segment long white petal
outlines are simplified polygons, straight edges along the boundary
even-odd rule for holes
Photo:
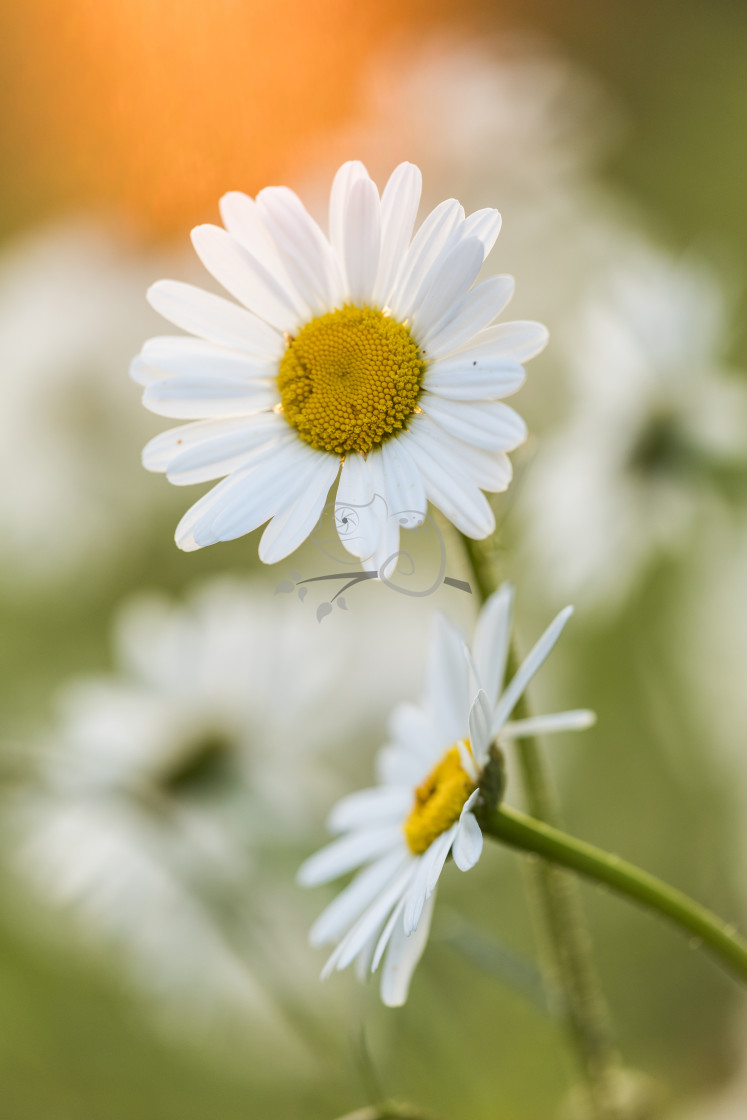
[[[256,424],[253,428],[237,432],[230,437],[224,434],[215,439],[202,442],[189,448],[182,453],[174,456],[166,471],[168,480],[173,484],[182,486],[215,480],[247,466],[254,460],[272,452],[281,450],[283,445],[294,440],[293,433],[279,432],[272,427]],[[269,414],[261,414],[253,420],[262,419]]]
[[[339,267],[326,238],[294,192],[284,187],[268,187],[258,194],[257,203],[262,220],[275,242],[285,268],[294,286],[314,314],[321,314],[336,307],[343,293],[342,279]]]
[[[471,748],[478,766],[482,767],[487,759],[488,751],[491,741],[491,727],[492,707],[485,692],[480,688],[473,702],[469,714],[469,735]]]
[[[360,161],[352,160],[341,165],[334,177],[330,193],[329,212],[329,236],[330,242],[340,262],[344,262],[345,256],[345,217],[348,198],[353,184],[361,180],[369,179],[369,174],[364,164]]]
[[[495,706],[504,681],[509,646],[513,598],[513,588],[505,582],[498,590],[491,595],[482,608],[477,622],[472,647],[474,660],[480,683],[487,696],[492,711]]]
[[[367,789],[358,791],[343,798],[334,806],[327,820],[327,828],[334,833],[344,832],[351,828],[377,824],[401,822],[407,816],[413,801],[413,791],[405,787],[377,786]]]
[[[403,444],[407,435],[406,448],[421,473],[429,500],[461,531],[474,539],[482,539],[490,535],[495,527],[495,517],[484,496],[474,483],[460,471],[454,462],[443,462],[431,454],[429,449],[412,433],[408,432],[401,437]]]
[[[549,337],[547,329],[544,325],[531,321],[513,321],[487,327],[479,332],[465,347],[457,349],[460,354],[467,349],[478,349],[484,353],[513,359],[522,363],[532,358],[542,351],[546,345]]]
[[[305,474],[303,484],[298,494],[281,504],[267,526],[260,540],[258,554],[261,561],[268,564],[274,564],[285,558],[297,549],[304,542],[315,527],[324,509],[329,491],[335,480],[339,470],[339,464],[334,456],[320,456],[310,464]]]
[[[540,735],[552,733],[587,729],[596,723],[596,714],[590,710],[572,710],[564,712],[533,717],[505,723],[501,731],[501,739],[516,739],[528,736]]]
[[[383,192],[381,200],[381,253],[378,273],[373,294],[374,306],[386,306],[389,300],[397,271],[406,254],[418,209],[422,185],[422,177],[418,168],[410,163],[402,163],[394,170]]]
[[[155,283],[148,289],[147,298],[153,308],[176,326],[211,342],[243,351],[261,359],[275,361],[282,356],[284,344],[280,333],[247,310],[221,297],[181,281],[163,280]]]
[[[318,946],[330,941],[335,941],[356,922],[363,912],[392,879],[399,875],[402,869],[409,860],[409,856],[401,852],[392,852],[382,857],[357,874],[351,883],[338,894],[312,925],[309,935],[309,941],[312,946]]]
[[[307,859],[300,867],[296,877],[299,884],[306,887],[313,886],[332,880],[390,851],[402,851],[404,847],[404,840],[401,826],[386,825],[382,827],[359,830],[334,841]]]
[[[413,878],[418,862],[412,859],[401,872],[367,909],[340,942],[323,969],[322,976],[326,977],[336,969],[343,969],[349,965],[370,939],[381,927],[386,920],[392,908],[396,906],[407,890]]]
[[[432,621],[432,635],[428,656],[426,678],[426,707],[445,746],[463,737],[466,732],[470,699],[468,695],[468,666],[463,635],[441,614],[437,612]]]
[[[156,472],[165,472],[176,457],[196,449],[202,445],[224,441],[233,452],[239,448],[236,442],[246,438],[251,448],[256,435],[259,442],[290,430],[287,424],[272,411],[254,416],[200,421],[178,426],[161,433],[150,441],[144,449],[142,458],[145,469]]]
[[[143,403],[151,412],[173,419],[199,419],[222,418],[256,413],[272,408],[279,400],[276,384],[272,381],[246,381],[228,378],[192,375],[171,377],[151,384],[144,390]]]
[[[458,470],[480,489],[490,492],[499,492],[507,489],[512,477],[512,469],[510,461],[504,452],[491,452],[466,443],[444,431],[440,425],[424,413],[410,421],[410,430],[427,453],[437,461],[444,460],[458,465]]]
[[[446,401],[435,395],[423,393],[419,402],[423,410],[445,430],[458,439],[490,451],[511,451],[526,441],[527,431],[524,421],[513,409],[499,401],[466,402],[460,401]]]
[[[462,814],[459,824],[457,834],[451,849],[454,862],[461,872],[470,870],[479,860],[483,847],[483,835],[475,817],[470,811]]]
[[[464,209],[455,199],[449,199],[438,205],[426,218],[415,235],[401,263],[389,302],[393,313],[401,320],[407,318],[423,281],[431,265],[446,244],[451,234],[464,219]]]
[[[380,992],[383,1003],[390,1007],[402,1006],[406,1001],[412,976],[426,946],[430,930],[435,896],[426,902],[417,930],[409,938],[405,935],[403,923],[396,926],[388,949],[382,976]]]
[[[500,232],[502,221],[501,214],[495,208],[485,208],[471,214],[464,223],[463,236],[468,237],[478,237],[483,245],[484,256],[486,258],[492,249]]]
[[[181,375],[226,376],[245,380],[266,379],[277,375],[277,362],[257,359],[242,351],[214,344],[203,339],[183,336],[153,336],[143,344],[140,356],[146,364],[155,371],[176,376]]]
[[[462,299],[477,277],[483,262],[483,245],[477,238],[473,237],[462,241],[452,248],[442,252],[428,271],[414,300],[411,312],[413,328],[416,336],[425,338],[450,316],[456,303]]]
[[[524,660],[500,699],[494,713],[493,724],[493,735],[498,734],[529,682],[541,666],[549,654],[573,611],[573,607],[569,606],[562,610],[548,627]]]
[[[344,221],[344,261],[349,297],[357,305],[370,304],[378,270],[381,244],[381,219],[379,195],[375,184],[369,179],[360,178],[352,185],[347,199]]]
[[[471,342],[480,331],[487,327],[500,312],[507,302],[507,286],[505,277],[494,276],[488,278],[475,286],[455,305],[452,314],[438,324],[419,340],[422,351],[430,360],[448,356],[466,344]]]
[[[294,330],[299,321],[299,312],[285,289],[266,266],[220,227],[207,224],[192,229],[191,238],[196,251],[207,270],[230,294],[247,308],[281,332]]]
[[[434,362],[427,368],[423,383],[426,390],[452,400],[492,400],[510,395],[520,389],[525,380],[525,371],[520,364],[498,359],[470,358],[467,353]]]

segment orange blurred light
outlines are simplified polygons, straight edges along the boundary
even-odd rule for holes
[[[6,13],[2,90],[6,134],[2,142],[5,167],[10,169],[10,191],[28,189],[56,205],[112,203],[153,229],[166,232],[215,215],[218,196],[230,187],[254,191],[269,182],[287,181],[298,161],[298,153],[310,136],[343,122],[356,109],[360,75],[371,55],[417,20],[433,22],[433,7],[422,0],[210,0],[42,0],[27,0]]]

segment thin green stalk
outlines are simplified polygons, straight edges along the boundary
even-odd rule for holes
[[[615,1103],[620,1061],[612,1039],[607,1006],[593,960],[591,940],[575,885],[570,877],[558,866],[541,862],[533,872],[533,888],[542,921],[543,939],[551,983],[562,992],[564,1004],[561,1010],[584,1074],[592,1114],[595,1120],[622,1120],[622,1111]],[[552,824],[560,824],[558,808],[537,739],[527,737],[515,745],[529,809],[534,817]],[[480,545],[466,537],[462,537],[478,593],[484,601],[497,587],[494,557],[489,554],[490,545]],[[522,696],[513,713],[518,720],[530,716],[527,698]],[[513,646],[510,651],[508,673],[515,672],[517,660]]]
[[[502,805],[480,822],[483,832],[512,847],[541,856],[545,860],[570,869],[608,887],[666,918],[688,934],[692,935],[735,975],[747,984],[747,941],[738,934],[734,928],[680,891],[619,857],[573,837],[552,826]]]

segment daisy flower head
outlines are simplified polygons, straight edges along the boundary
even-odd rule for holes
[[[528,684],[549,653],[571,613],[571,607],[559,613],[509,681],[505,683],[511,623],[512,589],[505,584],[486,602],[478,621],[471,652],[458,631],[442,616],[437,614],[426,672],[426,687],[421,704],[403,703],[394,709],[390,722],[390,740],[377,755],[378,785],[339,800],[329,816],[328,827],[339,837],[302,864],[298,878],[302,886],[318,885],[355,870],[357,874],[319,917],[310,932],[310,944],[337,943],[323,971],[323,978],[355,961],[361,978],[382,963],[381,998],[387,1006],[400,1006],[406,1001],[410,980],[427,942],[438,881],[449,855],[460,870],[469,871],[480,858],[484,841],[478,820],[480,808],[492,808],[502,792],[501,758],[494,744],[532,734],[589,727],[594,720],[593,713],[582,709],[509,722],[509,717]]]
[[[361,162],[348,162],[337,171],[330,196],[328,237],[288,187],[268,187],[252,198],[234,191],[220,200],[224,227],[197,226],[191,238],[203,263],[233,301],[177,281],[159,281],[148,292],[153,307],[189,335],[151,338],[132,365],[132,377],[145,386],[144,405],[160,415],[191,422],[163,433],[144,448],[144,465],[179,485],[222,479],[189,510],[175,531],[177,544],[186,551],[239,537],[268,522],[258,549],[265,563],[279,562],[301,545],[315,527],[338,475],[337,505],[365,512],[366,530],[340,536],[352,555],[375,559],[378,568],[397,556],[401,526],[422,523],[429,500],[464,533],[479,540],[493,532],[494,515],[482,491],[505,491],[512,477],[508,453],[524,441],[527,429],[519,416],[500,400],[522,386],[524,362],[545,346],[546,329],[534,322],[492,323],[513,295],[513,279],[499,275],[474,283],[500,229],[500,214],[491,208],[467,216],[455,198],[440,203],[414,232],[422,175],[412,163],[398,165],[381,194]]]

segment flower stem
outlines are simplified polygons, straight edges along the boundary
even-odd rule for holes
[[[564,1004],[561,1010],[584,1074],[593,1120],[622,1120],[623,1112],[615,1103],[620,1060],[613,1042],[606,1002],[593,960],[591,940],[575,885],[567,873],[555,864],[541,862],[533,873],[533,887],[541,917],[552,986],[562,991]],[[559,812],[538,741],[528,737],[515,744],[529,809],[533,816],[552,825],[560,825]],[[462,536],[477,591],[484,601],[497,587],[494,556],[489,553],[490,544],[482,545]],[[527,697],[522,695],[514,710],[517,720],[530,715]],[[507,670],[509,675],[515,672],[517,659],[512,645]]]
[[[560,830],[503,805],[497,808],[481,821],[483,832],[515,848],[542,856],[545,860],[561,865],[597,882],[602,883],[667,918],[688,934],[693,935],[733,973],[747,983],[747,942],[732,927],[683,893],[619,857],[568,835]]]

